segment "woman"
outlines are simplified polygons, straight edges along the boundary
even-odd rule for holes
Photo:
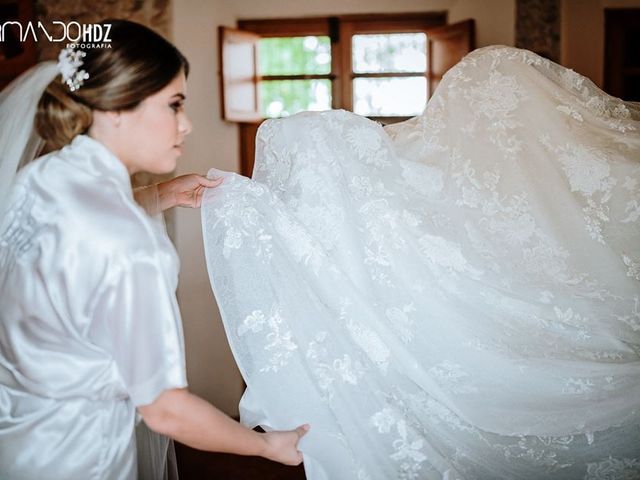
[[[209,271],[230,343],[248,387],[241,403],[242,422],[279,428],[292,415],[308,419],[315,427],[304,443],[305,469],[309,480],[476,479],[640,479],[640,108],[607,95],[582,76],[522,49],[490,47],[473,52],[445,75],[421,116],[387,128],[347,112],[306,113],[264,123],[258,134],[253,180],[227,173],[223,185],[205,193],[202,215]]]
[[[307,429],[306,425],[291,431],[261,434],[248,430],[187,390],[182,330],[175,294],[179,260],[165,232],[135,203],[129,175],[141,171],[161,174],[173,171],[191,125],[184,112],[188,63],[175,47],[147,28],[132,22],[113,20],[111,49],[63,50],[59,63],[62,79],[53,65],[43,63],[3,95],[0,111],[4,150],[0,165],[4,181],[12,179],[16,164],[33,153],[27,147],[34,111],[27,108],[38,100],[34,124],[51,153],[21,168],[7,197],[1,197],[0,256],[0,474],[1,478],[119,479],[136,477],[135,421],[138,413],[151,429],[199,449],[262,456],[288,464],[298,464],[302,459],[295,445]],[[219,184],[188,176],[160,188],[160,208],[193,200],[196,206],[203,187]],[[7,146],[17,150],[6,156]]]

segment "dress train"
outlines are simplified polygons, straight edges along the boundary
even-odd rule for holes
[[[203,232],[211,281],[233,352],[248,387],[241,404],[242,421],[282,429],[308,421],[313,428],[301,443],[308,479],[559,479],[640,478],[640,112],[639,106],[605,95],[587,79],[530,52],[506,47],[489,47],[472,52],[446,74],[422,116],[387,128],[345,111],[300,114],[286,119],[268,121],[259,129],[253,181],[228,172],[223,185],[206,193],[202,210]]]

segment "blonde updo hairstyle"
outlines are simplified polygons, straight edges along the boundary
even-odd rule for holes
[[[182,71],[188,76],[189,65],[185,57],[166,39],[141,24],[124,20],[104,20],[102,24],[110,24],[111,48],[82,48],[86,55],[80,68],[86,71],[89,75],[80,88],[72,92],[59,75],[48,85],[39,101],[35,122],[36,130],[46,143],[46,151],[56,150],[71,142],[76,135],[86,133],[92,124],[93,116],[92,111],[125,111],[134,109],[147,97],[159,91],[172,81]]]

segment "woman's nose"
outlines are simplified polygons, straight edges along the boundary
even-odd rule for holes
[[[186,113],[182,113],[184,114],[180,116],[179,127],[180,134],[187,135],[192,131],[192,124]]]

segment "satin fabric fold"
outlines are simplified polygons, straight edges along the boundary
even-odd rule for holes
[[[134,202],[129,176],[125,166],[102,144],[83,134],[65,148],[33,162],[18,172],[0,228],[0,474],[3,478],[94,479],[136,478],[135,406],[150,404],[164,389],[185,387],[186,379],[182,327],[175,294],[179,258],[161,225],[155,222]],[[166,454],[167,440],[159,447]]]

